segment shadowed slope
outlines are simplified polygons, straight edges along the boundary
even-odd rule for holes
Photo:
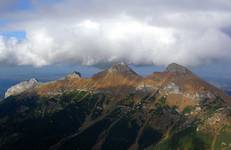
[[[172,64],[167,67],[166,71],[153,74],[143,78],[130,69],[126,64],[120,63],[95,75],[91,78],[81,78],[81,74],[74,72],[59,80],[42,84],[25,92],[18,95],[8,97],[0,103],[0,149],[12,149],[23,150],[27,149],[44,150],[74,150],[78,149],[83,150],[96,150],[100,149],[105,150],[124,150],[128,149],[141,150],[145,149],[153,145],[155,149],[167,150],[170,149],[204,149],[213,149],[217,147],[224,148],[224,140],[227,148],[231,143],[230,139],[231,135],[231,111],[228,102],[227,96],[220,90],[210,85],[199,78],[186,68],[176,64]]]

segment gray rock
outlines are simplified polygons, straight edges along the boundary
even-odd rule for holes
[[[169,93],[178,94],[182,93],[180,91],[179,85],[178,87],[175,83],[171,82],[170,83],[166,85],[163,89],[165,89],[163,90]]]
[[[177,73],[183,74],[192,73],[192,72],[185,67],[175,63],[171,63],[173,64],[168,65],[166,69],[166,72]]]
[[[216,96],[212,93],[208,91],[200,91],[202,92],[197,92],[196,94],[196,98],[200,100],[209,99],[213,100],[216,99]]]
[[[136,91],[148,92],[152,92],[157,90],[157,88],[155,88],[151,85],[145,84],[146,83],[142,83],[140,84],[136,87]]]
[[[20,83],[13,86],[8,89],[5,94],[5,98],[9,97],[10,96],[14,96],[22,93],[29,90],[34,88],[39,85],[39,82],[35,79],[33,78],[27,81],[20,82]]]

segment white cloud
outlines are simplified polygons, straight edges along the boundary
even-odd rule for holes
[[[8,39],[0,38],[0,62],[22,65],[28,65],[41,66],[58,63],[79,63],[87,65],[93,65],[99,63],[123,61],[136,64],[147,64],[166,65],[172,62],[176,62],[185,65],[198,65],[211,62],[215,60],[220,61],[231,59],[231,39],[229,35],[222,30],[231,26],[231,12],[226,8],[231,8],[231,4],[227,0],[217,1],[211,1],[201,2],[200,8],[193,6],[197,3],[193,1],[184,1],[184,3],[179,3],[176,1],[171,1],[172,5],[168,4],[169,0],[150,2],[147,0],[141,1],[133,1],[134,5],[128,5],[131,1],[110,2],[102,0],[98,1],[83,2],[69,1],[66,3],[59,3],[47,9],[40,5],[40,9],[32,15],[22,13],[27,16],[25,20],[15,25],[11,25],[12,28],[25,30],[27,35],[25,40],[19,41],[14,38]],[[23,14],[13,15],[13,18],[17,17],[21,18]],[[96,5],[96,2],[100,3],[101,5]],[[109,8],[104,7],[109,5]]]

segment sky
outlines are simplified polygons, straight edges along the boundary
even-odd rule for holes
[[[123,61],[129,64],[165,66],[173,62],[188,66],[200,66],[219,63],[230,64],[231,58],[231,0],[225,0],[138,0],[36,0],[0,0],[0,64],[8,66],[25,66],[42,67],[50,65],[65,64],[77,64],[91,66],[95,65],[119,62]]]
[[[222,84],[231,81],[231,0],[225,0],[129,0],[20,0],[0,0],[0,81],[10,80],[19,81],[34,77],[44,81],[58,78],[75,70],[81,72],[83,76],[88,77],[99,71],[104,67],[116,62],[124,62],[129,64],[140,74],[144,76],[149,74],[156,70],[160,71],[169,64],[173,62],[189,67],[200,76],[212,82],[216,82],[217,79],[222,80]]]
[[[130,65],[135,71],[144,76],[156,71],[161,71],[169,64],[174,62],[188,67],[201,77],[206,80],[220,87],[226,87],[231,90],[231,4],[231,0],[138,0],[0,0],[0,91],[3,91],[17,82],[35,77],[42,81],[46,81],[59,78],[75,70],[81,72],[84,77],[88,77],[113,63],[124,62]]]

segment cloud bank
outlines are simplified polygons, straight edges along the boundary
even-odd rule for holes
[[[85,65],[93,65],[103,63],[110,63],[122,61],[132,64],[143,64],[166,65],[173,62],[192,66],[210,63],[214,61],[229,61],[231,58],[231,38],[230,34],[231,22],[231,2],[228,0],[206,0],[202,2],[198,0],[181,1],[175,0],[157,0],[153,1],[145,0],[141,1],[137,0],[114,1],[102,0],[94,0],[80,1],[68,0],[50,4],[46,4],[33,1],[33,10],[19,12],[4,16],[18,21],[8,25],[9,30],[22,30],[26,32],[26,36],[24,40],[19,40],[16,38],[7,38],[0,35],[0,64],[32,65],[38,67],[52,64],[63,63],[77,63]]]

